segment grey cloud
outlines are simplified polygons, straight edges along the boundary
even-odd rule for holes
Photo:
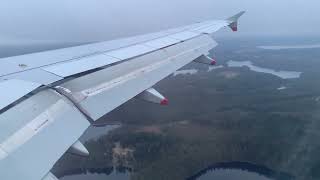
[[[217,19],[226,18],[242,10],[246,10],[247,14],[241,19],[241,32],[237,35],[303,35],[318,34],[320,26],[319,20],[320,14],[318,10],[320,6],[320,1],[316,0],[215,0],[76,0],[56,0],[52,1],[36,0],[23,1],[19,0],[5,0],[0,2],[0,20],[1,24],[0,33],[0,37],[5,41],[16,41],[23,40],[58,42],[78,42],[99,41],[157,31],[169,28],[188,24],[209,19]]]

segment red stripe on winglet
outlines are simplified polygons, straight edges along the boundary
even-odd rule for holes
[[[235,32],[238,31],[238,30],[237,26],[234,26],[230,28]]]

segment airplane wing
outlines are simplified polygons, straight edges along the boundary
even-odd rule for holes
[[[208,56],[210,50],[218,45],[209,35],[228,25],[233,31],[237,31],[238,19],[244,12],[242,12],[226,20],[208,21],[165,31],[129,38],[43,52],[0,59],[0,173],[0,180],[54,180],[58,179],[49,171],[64,153],[69,152],[81,155],[88,155],[86,148],[78,140],[88,127],[101,117],[132,98],[136,97],[152,102],[164,105],[168,103],[167,99],[151,87],[158,82],[192,61],[208,64],[215,64],[215,60]]]

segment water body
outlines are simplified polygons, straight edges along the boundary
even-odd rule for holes
[[[211,180],[215,179],[220,180],[218,179],[229,180],[289,180],[293,178],[288,174],[275,172],[272,170],[263,166],[256,165],[244,162],[228,162],[226,163],[219,163],[209,167],[208,168],[201,171],[193,176],[189,178],[186,179],[189,180]]]
[[[311,45],[299,45],[283,46],[259,46],[257,47],[261,49],[272,50],[278,50],[293,49],[309,49],[320,48],[320,44],[315,44]]]
[[[94,174],[78,175],[66,176],[60,179],[63,180],[130,180],[130,176],[126,174],[118,173],[113,173],[109,175]]]
[[[179,70],[173,73],[173,76],[184,75],[193,75],[198,73],[200,71],[196,69],[186,69],[184,70]],[[210,72],[215,70],[218,69],[224,68],[224,66],[222,65],[218,65],[220,66],[209,66],[207,72]]]
[[[230,180],[270,180],[270,178],[263,176],[257,173],[247,171],[243,170],[233,169],[216,169],[212,171],[211,171],[204,175],[196,179],[201,180],[208,180],[217,179]]]
[[[222,65],[218,65],[220,66],[209,66],[208,71],[206,72],[210,72],[215,70],[218,69],[224,68],[224,66]]]
[[[288,88],[286,86],[282,86],[276,89],[279,90],[284,90]]]
[[[68,175],[61,178],[59,179],[62,180],[130,180],[130,172],[124,169],[120,171],[115,170],[111,169],[105,169],[107,170],[93,171],[87,171],[82,174]]]
[[[182,75],[189,75],[187,74],[192,75],[198,73],[198,70],[196,69],[188,69],[186,70],[179,70],[173,73],[173,76]]]
[[[88,128],[88,129],[81,138],[80,140],[83,142],[85,142],[89,140],[96,140],[100,137],[104,135],[106,135],[111,131],[121,127],[121,125],[105,125],[107,126],[98,127],[94,127],[92,126]]]
[[[272,69],[264,68],[258,66],[252,65],[254,64],[250,61],[232,61],[232,60],[227,62],[228,67],[247,67],[251,70],[256,72],[265,73],[271,74],[279,77],[283,79],[289,79],[300,78],[302,72],[289,71],[277,71]]]

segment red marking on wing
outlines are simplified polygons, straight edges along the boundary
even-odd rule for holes
[[[169,100],[167,98],[163,99],[160,103],[162,105],[168,105],[169,104]]]

